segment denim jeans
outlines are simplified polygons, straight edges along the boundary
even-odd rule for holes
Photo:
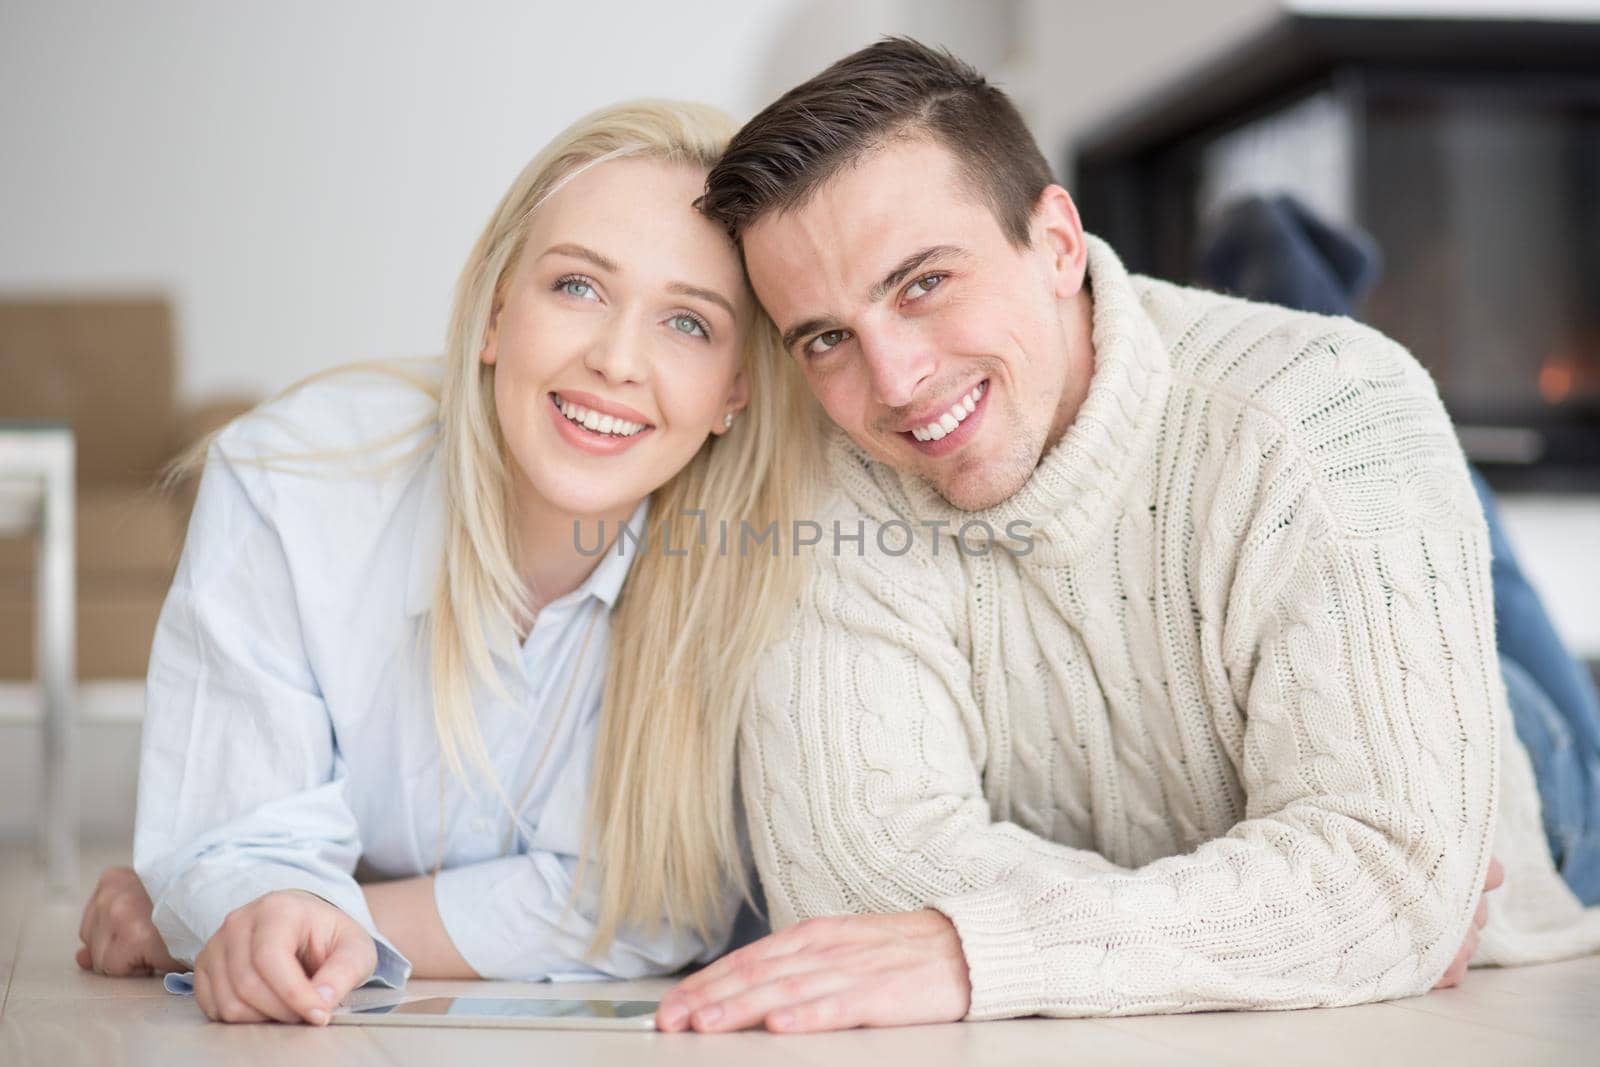
[[[1570,888],[1587,906],[1600,902],[1600,696],[1588,671],[1570,655],[1556,633],[1538,597],[1521,572],[1505,536],[1492,493],[1475,470],[1472,474],[1488,523],[1492,555],[1491,567],[1498,651],[1517,736],[1529,753],[1539,789],[1545,831],[1556,867]]]

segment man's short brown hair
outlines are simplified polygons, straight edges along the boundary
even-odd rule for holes
[[[750,120],[735,136],[721,160],[708,175],[705,194],[696,202],[703,214],[724,225],[737,242],[750,224],[768,212],[801,206],[824,182],[868,151],[895,137],[929,135],[953,154],[973,191],[988,205],[1012,244],[1020,248],[1029,245],[1029,222],[1039,195],[1052,180],[1048,165],[1012,101],[971,66],[949,54],[904,37],[889,37],[843,58],[809,80],[793,88]]]

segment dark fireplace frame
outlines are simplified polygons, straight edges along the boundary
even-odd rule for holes
[[[1195,205],[1203,150],[1224,135],[1318,95],[1333,100],[1349,113],[1355,136],[1349,201],[1355,222],[1372,231],[1382,245],[1385,234],[1371,225],[1373,191],[1364,155],[1370,107],[1440,92],[1493,92],[1525,102],[1542,100],[1600,110],[1600,22],[1359,18],[1290,14],[1216,60],[1158,90],[1136,107],[1101,125],[1074,145],[1064,173],[1089,229],[1112,242],[1131,270],[1185,282],[1192,277],[1200,226]],[[1465,402],[1451,392],[1447,355],[1412,346],[1437,377],[1468,452],[1500,489],[1600,491],[1600,398],[1542,411]],[[1598,185],[1578,222],[1597,229],[1592,257],[1600,257],[1600,194]],[[1600,329],[1600,291],[1580,297],[1588,319]]]

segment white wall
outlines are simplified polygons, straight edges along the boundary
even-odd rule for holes
[[[1000,80],[1020,102],[1053,164],[1062,163],[1069,139],[1183,69],[1220,53],[1282,12],[1281,0],[699,0],[605,0],[578,4],[530,0],[276,0],[272,3],[205,0],[0,0],[0,291],[162,291],[177,305],[182,392],[188,400],[272,391],[315,369],[346,360],[438,351],[455,274],[498,195],[532,151],[574,117],[604,103],[640,94],[704,99],[742,116],[832,59],[886,32],[908,33],[952,48]],[[1289,0],[1288,6],[1369,12],[1600,14],[1600,0]]]
[[[1276,0],[1145,0],[1117,6],[1074,0],[699,0],[693,4],[624,0],[574,4],[501,0],[456,3],[288,0],[268,4],[198,0],[0,0],[0,291],[160,291],[176,304],[182,396],[191,401],[271,392],[318,368],[354,359],[438,351],[455,274],[499,194],[532,152],[576,115],[607,102],[638,95],[678,96],[715,102],[741,118],[830,60],[885,33],[902,32],[951,47],[1011,85],[1056,162],[1065,131],[1276,9]]]
[[[532,152],[580,112],[640,94],[703,99],[743,115],[753,108],[778,27],[799,5],[791,0],[709,0],[691,5],[630,0],[582,3],[275,0],[271,3],[146,0],[137,4],[75,0],[0,1],[0,290],[167,290],[177,303],[184,394],[192,399],[236,391],[262,393],[336,361],[439,350],[454,276],[499,195]]]

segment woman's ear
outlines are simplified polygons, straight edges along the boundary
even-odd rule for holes
[[[715,423],[712,430],[713,434],[721,435],[731,428],[730,417],[738,414],[747,406],[749,399],[749,382],[747,370],[741,369],[737,373],[729,390],[723,409],[723,414]]]
[[[483,347],[480,351],[480,362],[485,365],[492,366],[496,364],[497,358],[498,320],[500,309],[497,304],[491,312],[488,328],[485,335]]]

